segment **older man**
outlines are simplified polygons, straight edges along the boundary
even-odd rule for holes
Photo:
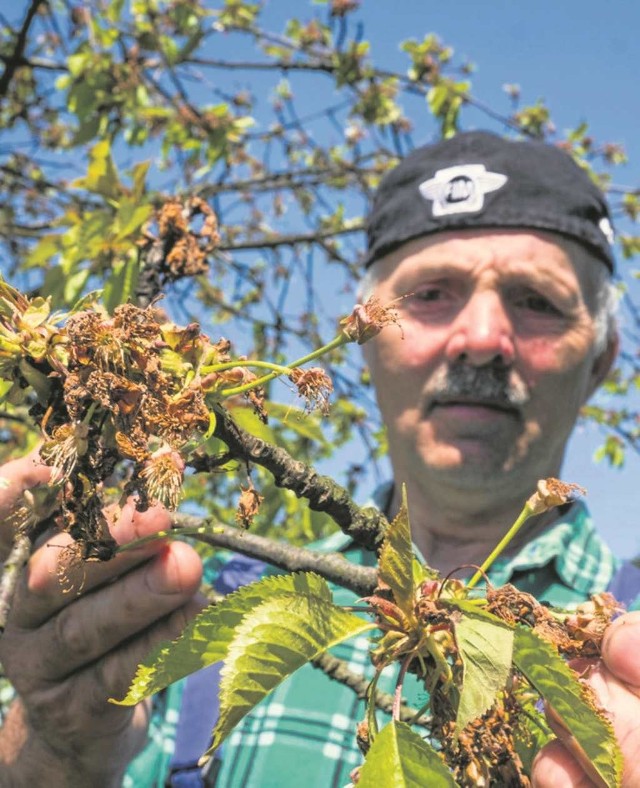
[[[600,192],[564,152],[541,143],[508,142],[480,131],[417,150],[383,181],[370,217],[368,267],[362,290],[398,306],[403,332],[388,329],[364,348],[388,434],[394,481],[381,492],[381,504],[391,515],[397,509],[400,483],[407,484],[415,545],[431,565],[443,571],[483,560],[518,512],[539,478],[559,474],[566,443],[580,408],[605,377],[617,350],[609,279],[613,268],[607,207]],[[136,665],[152,644],[173,634],[196,606],[201,567],[196,553],[182,543],[119,557],[89,570],[84,593],[75,600],[61,593],[53,573],[57,552],[42,548],[34,555],[0,648],[0,656],[19,693],[0,737],[0,785],[162,785],[173,745],[179,689],[156,702],[148,737],[149,706],[142,705],[132,712],[105,704],[106,697],[122,694]],[[347,690],[307,667],[280,688],[231,736],[215,766],[218,786],[343,785],[358,756],[352,744],[353,725],[363,711]],[[556,604],[574,603],[609,587],[618,564],[595,531],[583,503],[538,518],[491,571],[494,582],[510,582]],[[627,758],[625,784],[640,785],[638,714],[640,670],[629,657],[640,645],[640,622],[633,612],[616,621],[605,641],[603,660],[591,678],[611,714]],[[588,785],[588,778],[560,744],[540,753],[533,772],[537,786]],[[19,491],[47,478],[47,471],[28,457],[1,469],[11,486],[0,489],[0,507],[6,512]],[[116,527],[119,542],[166,526],[167,514],[154,510],[142,515],[126,510]],[[184,742],[208,733],[210,721],[190,712],[202,689],[186,690],[177,736],[181,758]],[[173,785],[202,784],[202,774],[184,758],[173,763]],[[364,563],[372,560],[339,535],[323,545]],[[353,662],[365,663],[366,642],[344,654]]]

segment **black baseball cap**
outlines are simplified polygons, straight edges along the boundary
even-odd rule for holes
[[[367,227],[368,249],[365,261],[366,266],[412,239],[442,231],[469,228],[525,228],[553,231],[577,240],[591,249],[613,273],[615,263],[612,249],[613,233],[607,203],[601,191],[570,155],[558,147],[539,141],[509,140],[486,131],[461,132],[450,139],[415,149],[382,179],[374,200]]]

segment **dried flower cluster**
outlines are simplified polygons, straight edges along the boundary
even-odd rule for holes
[[[13,382],[7,397],[12,403],[25,402],[43,435],[41,457],[52,469],[52,484],[59,488],[59,525],[81,543],[83,559],[109,559],[115,548],[103,513],[102,486],[118,466],[126,472],[124,491],[135,494],[141,510],[156,501],[173,510],[179,505],[185,467],[190,451],[210,434],[215,423],[212,410],[222,390],[239,381],[255,379],[254,374],[240,365],[230,368],[229,341],[211,342],[195,324],[181,328],[165,321],[157,309],[120,305],[111,316],[96,306],[70,315],[63,326],[62,316],[51,316],[48,302],[40,298],[30,300],[0,280],[0,377]],[[249,391],[256,408],[263,409],[259,392]]]
[[[175,281],[182,278],[206,273],[208,269],[208,258],[220,243],[220,239],[216,215],[206,201],[196,197],[192,197],[183,202],[176,200],[169,200],[162,205],[155,218],[156,230],[154,234],[152,224],[147,225],[141,245],[147,248],[155,245],[161,248],[160,260],[162,269],[160,273],[166,281]],[[203,217],[202,226],[198,230],[193,227],[194,220],[199,217]]]
[[[459,727],[458,706],[465,667],[455,628],[465,613],[455,607],[467,600],[469,591],[458,579],[429,579],[419,585],[412,602],[397,602],[387,584],[381,582],[373,595],[365,599],[374,615],[381,634],[372,653],[372,661],[378,672],[394,662],[400,662],[403,670],[415,673],[424,683],[432,716],[430,739],[451,771],[456,783],[461,786],[530,785],[529,778],[514,741],[527,735],[520,725],[532,692],[527,683],[516,673],[488,710]],[[567,658],[587,658],[599,656],[605,629],[623,609],[609,593],[603,593],[580,605],[570,614],[553,612],[529,594],[518,590],[512,584],[495,589],[489,586],[485,600],[476,599],[485,611],[512,626],[527,626]],[[367,725],[359,729],[359,740],[365,754],[370,744]],[[592,693],[584,686],[584,698],[596,713],[600,713]],[[567,485],[564,493],[575,493],[573,485]],[[554,489],[556,480],[547,480]],[[352,776],[357,783],[357,769]]]
[[[197,449],[215,432],[215,408],[238,397],[248,400],[259,417],[266,422],[262,383],[246,358],[231,359],[229,340],[210,341],[195,323],[181,328],[169,322],[153,304],[144,308],[125,303],[109,314],[93,300],[67,316],[51,314],[49,301],[41,298],[29,299],[0,279],[0,378],[12,383],[4,399],[14,404],[25,403],[42,434],[41,459],[52,468],[51,484],[58,487],[59,525],[79,542],[81,559],[108,559],[116,548],[103,512],[102,489],[116,470],[123,481],[123,495],[133,494],[141,510],[158,501],[174,511],[180,503],[185,470]],[[159,214],[157,243],[161,243],[170,270],[164,273],[175,278],[197,272],[187,267],[202,262],[204,253],[217,243],[216,218],[205,203],[194,198],[186,203],[166,202]],[[342,322],[342,331],[327,348],[351,341],[363,342],[396,317],[372,298]],[[286,372],[309,409],[316,407],[326,413],[333,383],[321,367],[297,368],[298,361],[291,368],[279,367],[267,379]],[[236,521],[243,527],[248,527],[263,500],[251,484],[241,492]],[[189,227],[195,214],[205,215],[199,235]]]

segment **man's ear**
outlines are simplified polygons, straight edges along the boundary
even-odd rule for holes
[[[618,354],[620,340],[616,330],[609,338],[606,347],[594,360],[591,372],[591,382],[587,398],[588,400],[604,381],[612,368]]]

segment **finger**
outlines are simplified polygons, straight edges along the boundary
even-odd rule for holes
[[[4,518],[9,514],[10,510],[23,491],[40,484],[45,484],[49,481],[51,474],[51,468],[45,465],[40,458],[39,449],[37,448],[25,456],[5,463],[0,469],[0,477],[3,481],[0,485],[0,517]]]
[[[593,788],[593,783],[582,770],[577,762],[559,740],[554,740],[543,747],[535,758],[532,769],[532,784],[534,788]]]
[[[640,696],[640,662],[637,657],[640,652],[640,611],[635,611],[618,617],[606,631],[602,647],[602,655],[606,668],[617,678],[628,686],[631,691]]]
[[[115,649],[125,641],[143,631],[188,602],[199,589],[202,572],[201,560],[196,551],[185,543],[175,542],[165,546],[162,552],[139,568],[134,569],[114,583],[78,598],[26,637],[23,630],[10,630],[5,634],[10,638],[6,648],[11,649],[11,640],[24,652],[21,658],[26,686],[29,682],[58,681]],[[15,654],[13,660],[21,659]]]
[[[10,617],[13,624],[23,629],[37,627],[58,611],[70,603],[70,592],[89,591],[115,579],[162,549],[164,542],[160,540],[149,542],[139,549],[123,552],[107,562],[86,562],[79,560],[71,548],[74,543],[67,534],[58,533],[49,538],[31,557],[26,571],[20,580]],[[127,503],[112,529],[115,538],[120,544],[167,529],[170,525],[170,514],[162,507],[154,507],[144,512],[137,512],[132,503]]]
[[[83,748],[83,755],[92,742],[102,745],[108,736],[119,736],[124,728],[130,723],[133,709],[108,703],[110,696],[119,699],[125,695],[137,667],[158,643],[177,637],[196,611],[193,603],[188,603],[157,623],[154,627],[129,640],[117,649],[60,682],[48,683],[28,696],[29,715],[34,726],[46,732],[46,738],[52,745],[67,750],[70,742],[77,741],[79,736],[85,736],[86,744]]]
[[[23,457],[4,464],[0,469],[0,544],[3,554],[8,550],[12,542],[15,530],[14,515],[24,491],[40,485],[48,484],[52,470],[41,462],[39,455],[39,450],[35,449],[29,454]]]

